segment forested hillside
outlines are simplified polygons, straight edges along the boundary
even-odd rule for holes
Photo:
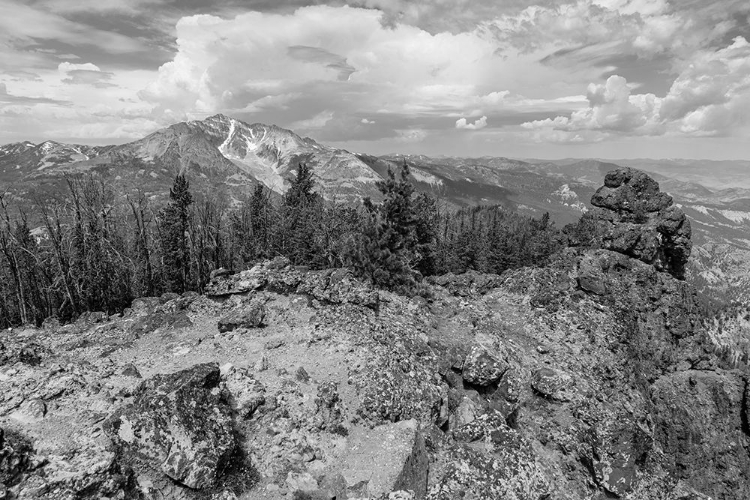
[[[390,172],[377,186],[384,200],[376,204],[366,197],[359,205],[331,203],[317,194],[313,171],[303,164],[287,180],[291,186],[281,198],[260,184],[239,207],[231,206],[226,199],[191,190],[191,178],[177,174],[165,205],[157,203],[140,191],[117,192],[103,178],[91,173],[65,177],[67,192],[56,197],[36,196],[32,205],[18,203],[10,195],[0,199],[1,220],[0,235],[0,327],[42,322],[51,316],[67,322],[86,311],[120,312],[138,297],[203,290],[215,270],[240,271],[263,259],[284,256],[293,264],[316,269],[347,266],[382,288],[417,293],[422,277],[470,270],[499,274],[507,269],[544,264],[549,256],[561,247],[561,234],[545,215],[537,220],[494,205],[450,210],[438,199],[424,193],[416,194],[405,163],[399,173]]]

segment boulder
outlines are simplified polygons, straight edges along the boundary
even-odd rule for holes
[[[521,434],[507,425],[504,416],[497,412],[491,412],[482,415],[452,433],[457,443],[450,446],[445,452],[444,460],[447,465],[435,479],[429,493],[429,498],[437,500],[452,500],[458,498],[482,500],[524,499],[533,500],[547,498],[549,494],[549,486],[531,446]]]
[[[349,269],[331,269],[320,271],[310,271],[303,267],[291,267],[286,259],[275,259],[271,261],[266,261],[255,266],[251,269],[229,276],[222,274],[215,276],[206,287],[206,295],[216,297],[245,294],[261,290],[283,294],[297,293],[310,296],[322,302],[333,304],[356,304],[377,310],[379,302],[379,294],[372,286],[357,279]]]
[[[672,205],[672,198],[665,193],[660,192],[659,184],[644,172],[639,170],[628,168],[621,168],[607,173],[604,180],[604,185],[596,191],[591,200],[592,205],[618,212],[627,212],[634,213],[640,211],[651,213],[663,210]]]
[[[464,397],[454,411],[450,418],[450,429],[456,429],[460,428],[469,423],[475,420],[479,411],[476,404],[469,397]]]
[[[462,376],[465,381],[472,384],[482,386],[487,386],[500,380],[509,367],[507,362],[489,351],[486,347],[478,344],[472,347],[463,364],[462,372]]]
[[[571,401],[574,397],[574,387],[573,380],[567,373],[548,367],[543,367],[538,369],[533,373],[531,383],[532,388],[539,394],[548,399],[559,402],[564,402]]]
[[[428,459],[424,439],[420,431],[416,419],[378,426],[367,432],[363,431],[351,437],[348,453],[344,458],[341,473],[345,480],[350,499],[353,496],[379,498],[392,492],[402,490],[413,491],[416,499],[424,499],[427,490]]]
[[[239,328],[259,328],[263,326],[266,315],[266,307],[260,302],[254,302],[247,305],[239,307],[222,317],[218,322],[218,328],[220,333],[229,332]]]
[[[21,480],[22,474],[30,468],[33,451],[31,444],[28,440],[16,433],[7,431],[0,427],[0,494],[5,493],[4,489],[14,485]],[[0,499],[7,497],[0,495]]]
[[[226,370],[222,369],[223,388],[228,392],[228,402],[232,409],[243,419],[250,418],[259,407],[265,403],[265,387],[257,380],[245,369],[232,367]]]
[[[106,431],[116,445],[123,461],[138,471],[151,475],[164,475],[176,482],[193,489],[208,489],[214,486],[238,447],[234,431],[230,407],[222,397],[219,389],[220,373],[218,365],[209,362],[170,375],[158,375],[141,383],[134,395],[134,402],[108,419],[104,426]]]

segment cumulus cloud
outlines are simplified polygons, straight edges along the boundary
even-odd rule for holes
[[[501,106],[505,92],[496,85],[508,77],[495,53],[497,41],[478,32],[458,34],[442,33],[435,35],[409,25],[383,26],[382,13],[374,10],[318,6],[303,8],[289,14],[245,13],[228,20],[206,15],[183,18],[177,25],[177,52],[174,59],[161,67],[156,80],[140,93],[141,97],[162,109],[185,115],[232,109],[259,112],[262,105],[287,99],[281,96],[300,96],[283,116],[285,125],[311,127],[310,117],[326,112],[335,114],[322,125],[353,114],[375,116],[386,112],[409,116],[444,116],[450,112],[466,116],[476,111],[479,117],[483,107]]]
[[[483,116],[472,123],[467,122],[466,118],[462,118],[456,121],[455,127],[458,129],[475,130],[479,130],[487,126],[487,116]]]
[[[676,78],[665,97],[658,97],[653,94],[633,94],[625,78],[615,75],[608,78],[605,84],[589,84],[587,95],[588,107],[574,112],[569,115],[527,122],[522,125],[525,129],[534,131],[535,137],[541,140],[548,138],[555,140],[600,140],[618,133],[629,135],[694,135],[725,136],[739,133],[748,122],[747,111],[750,101],[750,43],[742,37],[736,37],[730,46],[714,51],[702,51],[696,54],[692,61]]]

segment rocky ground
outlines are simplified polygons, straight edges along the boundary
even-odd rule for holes
[[[0,333],[0,498],[85,499],[487,499],[750,499],[750,393],[747,368],[700,326],[694,289],[679,279],[689,247],[689,222],[645,180],[627,173],[617,173],[599,193],[600,248],[568,248],[547,268],[518,270],[499,276],[470,273],[431,279],[423,296],[408,298],[373,289],[344,270],[309,271],[275,260],[236,275],[217,274],[206,295],[187,294],[140,299],[123,316],[86,315],[73,324],[16,329]]]

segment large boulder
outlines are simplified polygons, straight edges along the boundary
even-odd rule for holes
[[[509,368],[509,364],[503,359],[482,345],[478,344],[472,347],[463,364],[462,372],[462,376],[465,381],[472,384],[482,386],[488,386],[498,381]]]
[[[408,420],[392,424],[388,424],[376,427],[368,432],[351,436],[351,444],[341,473],[346,483],[347,492],[350,496],[379,498],[392,492],[402,490],[413,491],[417,500],[425,497],[427,487],[428,459],[424,440],[416,420]]]
[[[118,448],[123,461],[139,472],[158,480],[160,475],[166,476],[175,482],[197,490],[213,488],[238,448],[234,431],[230,406],[221,395],[219,388],[221,378],[218,365],[209,362],[170,375],[158,375],[143,382],[134,394],[135,401],[124,409],[117,412],[107,421],[105,428]]]
[[[665,193],[660,192],[658,183],[642,171],[628,168],[622,168],[607,173],[604,184],[592,197],[591,202],[597,208],[585,215],[578,227],[578,232],[571,240],[572,244],[587,244],[621,253],[647,263],[680,279],[684,278],[685,268],[692,248],[690,223],[681,209],[673,204],[672,198]],[[593,287],[596,294],[600,291],[597,283],[586,277],[582,286]]]
[[[30,468],[33,451],[31,445],[27,440],[15,433],[12,433],[0,428],[0,498],[7,498],[7,489],[20,481],[23,473]]]
[[[248,304],[237,308],[219,319],[218,324],[218,330],[223,333],[232,331],[241,328],[249,329],[263,327],[266,316],[266,309],[263,303],[259,301],[252,301]]]

